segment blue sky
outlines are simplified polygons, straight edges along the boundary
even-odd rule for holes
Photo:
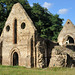
[[[59,14],[59,17],[64,19],[63,24],[64,25],[68,18],[69,19],[70,19],[75,26],[75,0],[28,0],[29,3],[32,7],[33,3],[38,3],[42,6],[46,8],[53,14]]]

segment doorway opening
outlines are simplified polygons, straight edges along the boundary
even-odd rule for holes
[[[13,66],[17,66],[18,64],[18,54],[15,52],[13,55]]]
[[[66,44],[74,44],[74,39],[71,37],[69,35],[66,41]]]

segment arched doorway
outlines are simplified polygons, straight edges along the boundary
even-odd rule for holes
[[[74,44],[74,39],[70,36],[68,36],[66,42],[66,44]]]
[[[16,51],[13,55],[13,66],[17,66],[18,64],[18,58],[19,60],[18,55]]]

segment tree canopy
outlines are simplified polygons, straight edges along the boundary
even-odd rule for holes
[[[48,11],[48,9],[43,7],[39,4],[37,3],[33,3],[33,6],[31,7],[28,2],[27,0],[0,0],[0,35],[2,31],[6,20],[10,12],[13,5],[14,4],[18,2],[21,3],[21,4],[28,14],[32,20],[38,32],[38,35],[41,37],[49,39],[54,41],[58,41],[57,40],[58,35],[62,28],[63,19],[59,18],[59,15],[57,14],[54,15]]]

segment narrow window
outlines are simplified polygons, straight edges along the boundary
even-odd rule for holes
[[[17,20],[15,18],[14,25],[14,44],[17,44]]]
[[[31,39],[31,67],[34,67],[34,60],[33,49],[33,36]]]

